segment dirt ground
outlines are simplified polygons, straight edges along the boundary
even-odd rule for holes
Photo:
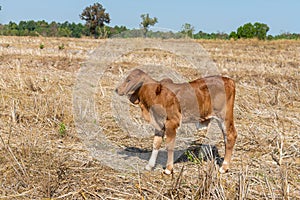
[[[208,52],[218,68],[219,73],[233,78],[236,82],[235,120],[238,137],[230,170],[227,174],[219,174],[213,161],[203,161],[188,151],[186,160],[175,164],[175,173],[171,176],[162,175],[161,171],[128,173],[112,169],[91,156],[76,130],[73,114],[73,92],[78,71],[84,64],[90,53],[104,45],[105,40],[31,37],[0,37],[0,199],[300,199],[300,41],[280,40],[276,41],[241,40],[235,41],[213,40],[195,40]],[[135,66],[135,59],[144,58],[155,59],[163,64],[165,59],[174,56],[163,52],[146,50],[141,56],[136,56],[134,51],[131,55],[124,55],[124,59],[111,65],[102,78],[97,88],[96,106],[100,114],[99,123],[110,140],[120,146],[134,146],[151,150],[151,138],[138,140],[120,132],[115,121],[110,115],[110,95],[115,86],[114,81],[124,72]],[[200,75],[184,66],[178,71],[190,81]],[[221,141],[218,145],[222,155],[223,145]],[[206,132],[200,130],[201,139]],[[134,113],[139,108],[132,108]]]

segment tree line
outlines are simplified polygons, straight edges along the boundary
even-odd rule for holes
[[[18,23],[13,22],[9,22],[8,24],[0,25],[0,35],[11,36],[33,36],[56,37],[70,37],[79,38],[85,36],[94,36],[94,33],[85,25],[81,23],[71,23],[67,21],[63,23],[59,23],[52,21],[54,22],[49,23],[44,20],[38,21],[28,20],[30,21],[21,21]],[[124,26],[118,26],[112,27],[106,26],[99,29],[98,37],[108,37],[114,34],[117,34],[124,31],[129,30]],[[99,33],[102,31],[104,33]]]
[[[49,23],[44,20],[36,21],[32,20],[26,21],[20,21],[19,23],[11,22],[5,25],[0,24],[0,35],[11,36],[33,36],[56,37],[72,37],[76,38],[85,37],[103,38],[120,37],[127,38],[131,37],[170,38],[180,38],[187,37],[197,39],[236,39],[234,40],[245,38],[257,38],[261,40],[286,39],[300,39],[300,34],[294,33],[283,33],[279,35],[272,36],[267,34],[270,29],[268,25],[260,22],[251,23],[247,23],[237,28],[237,30],[233,31],[229,34],[225,33],[206,33],[202,31],[195,33],[195,29],[191,24],[187,23],[184,24],[179,32],[174,32],[156,31],[150,30],[150,26],[154,26],[159,20],[155,17],[151,18],[148,14],[142,14],[141,17],[140,29],[129,29],[125,26],[116,26],[112,27],[107,25],[110,23],[110,15],[100,3],[96,3],[85,8],[79,16],[83,20],[87,23],[83,24],[81,23],[71,23],[67,21],[63,23],[53,22]]]

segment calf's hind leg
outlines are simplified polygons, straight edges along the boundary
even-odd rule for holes
[[[176,133],[176,129],[172,128],[167,128],[166,131],[166,141],[167,157],[166,169],[164,171],[165,174],[170,175],[172,173],[173,173],[174,154],[175,142]]]
[[[225,149],[225,153],[224,160],[222,164],[222,166],[219,170],[220,173],[224,173],[228,171],[232,155],[233,149],[234,146],[236,141],[237,135],[237,133],[235,129],[233,121],[225,121],[225,131],[224,128],[221,128],[224,135]]]

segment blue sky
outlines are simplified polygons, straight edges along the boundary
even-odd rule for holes
[[[98,2],[102,4],[110,15],[111,19],[110,26],[119,25],[124,25],[130,28],[138,28],[141,20],[140,15],[145,13],[149,13],[151,17],[158,17],[158,23],[154,27],[164,28],[179,31],[184,23],[190,23],[195,27],[196,33],[200,30],[207,32],[224,32],[229,33],[247,22],[259,22],[266,23],[270,28],[269,34],[279,34],[283,32],[300,33],[300,0],[253,0],[249,1],[235,0],[192,0],[188,1],[170,0],[103,0]],[[88,0],[0,0],[0,4],[3,8],[0,12],[0,23],[4,24],[10,21],[18,22],[21,20],[41,20],[62,22],[66,21],[73,22],[85,22],[80,20],[79,15],[85,7],[97,2]]]

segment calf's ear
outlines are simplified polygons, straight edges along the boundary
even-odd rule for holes
[[[162,85],[160,84],[158,84],[156,88],[156,92],[155,90],[157,96],[158,95],[160,94],[162,89]]]
[[[130,95],[129,99],[131,103],[136,104],[140,103],[139,102],[138,93],[138,91],[136,91],[131,95]]]

